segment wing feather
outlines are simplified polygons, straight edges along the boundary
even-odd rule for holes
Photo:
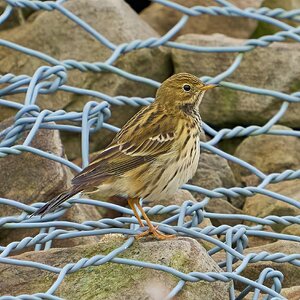
[[[157,156],[172,152],[173,143],[175,136],[176,126],[172,122],[162,126],[157,126],[160,121],[167,119],[161,117],[162,113],[156,111],[158,110],[150,106],[144,109],[132,118],[117,135],[111,144],[105,150],[101,151],[89,165],[72,179],[73,186],[82,186],[86,188],[99,185],[108,178],[120,176],[124,175],[125,173],[146,163],[150,163],[156,160]]]

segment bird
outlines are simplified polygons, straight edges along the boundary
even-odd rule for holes
[[[202,128],[202,123],[199,111],[199,106],[206,91],[217,86],[216,84],[205,84],[197,77],[188,73],[177,73],[168,78],[161,84],[156,93],[155,100],[135,114],[121,129],[112,141],[105,149],[98,152],[93,161],[72,179],[70,188],[54,198],[35,211],[33,215],[44,215],[53,211],[68,199],[80,192],[88,195],[99,191],[105,200],[117,196],[126,197],[129,204],[141,228],[145,226],[138,212],[139,209],[149,229],[135,236],[139,238],[150,234],[161,241],[174,236],[161,233],[151,222],[140,203],[140,198],[150,202],[155,202],[159,198],[166,198],[174,193],[193,176],[197,169],[200,156],[200,135]]]

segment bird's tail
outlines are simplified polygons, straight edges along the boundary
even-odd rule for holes
[[[41,207],[30,216],[30,217],[39,215],[43,216],[48,213],[53,211],[64,202],[81,191],[81,190],[71,188],[71,189],[62,193],[55,197],[51,200]]]

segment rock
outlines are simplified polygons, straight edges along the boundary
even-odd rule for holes
[[[235,37],[246,38],[250,37],[257,25],[257,21],[253,19],[247,18],[237,17],[215,16],[204,14],[197,17],[191,17],[184,27],[180,31],[177,36],[189,33],[207,34],[220,33]],[[158,3],[153,3],[141,12],[141,17],[153,27],[156,31],[162,35],[169,31],[179,21],[183,14],[175,9],[169,8]],[[175,0],[174,2],[186,7],[201,6],[223,6],[218,4],[214,1],[200,0]],[[259,8],[261,6],[262,0],[250,0],[246,1],[234,0],[231,3],[242,9],[249,7]]]
[[[282,284],[283,288],[288,288],[294,286],[300,285],[300,268],[287,262],[283,263],[278,263],[270,261],[264,261],[262,262],[252,263],[248,265],[246,269],[239,275],[241,275],[252,280],[256,280],[263,269],[268,268],[272,268],[279,271],[283,273],[284,277]],[[255,253],[259,253],[265,251],[269,253],[283,253],[287,255],[297,254],[300,253],[300,245],[298,242],[286,241],[277,241],[277,242],[252,248],[246,249],[244,254]],[[242,283],[236,282],[236,289],[242,290],[243,288]],[[234,270],[240,263],[238,262],[233,266]],[[268,279],[264,284],[269,286],[270,282]]]
[[[266,244],[272,243],[278,241],[274,238],[260,236],[248,235],[248,246],[249,248],[253,247],[262,246]],[[274,232],[271,226],[264,226],[262,230],[261,228],[261,232]]]
[[[189,182],[207,189],[211,190],[222,187],[228,188],[233,187],[238,185],[226,159],[223,158],[215,154],[206,151],[202,151],[200,156],[200,160],[196,174],[193,177]],[[244,201],[243,197],[239,197],[237,198],[233,198],[225,199],[238,208],[242,208]],[[193,193],[194,197],[198,200],[203,200],[204,196],[197,193]]]
[[[142,268],[114,263],[106,263],[100,266],[87,267],[66,276],[55,294],[59,297],[71,299],[123,300],[128,299],[137,299],[137,294],[140,300],[155,300],[162,299],[178,284],[178,279],[172,275],[164,272],[146,268]],[[178,238],[173,240],[140,242],[136,242],[118,257],[160,264],[171,267],[186,273],[194,271],[201,272],[222,272],[215,262],[210,258],[205,249],[194,240],[189,238]],[[96,244],[79,246],[67,249],[52,249],[48,251],[32,252],[15,257],[17,259],[33,260],[38,262],[61,267],[69,263],[74,263],[82,258],[102,254],[106,255],[123,243],[125,239],[119,235],[108,235]],[[23,267],[18,267],[10,265],[0,265],[0,271],[6,280],[0,282],[0,289],[3,294],[30,294],[47,290],[58,276],[45,271]],[[181,292],[175,297],[179,300],[184,299],[210,299],[221,300],[228,291],[230,283],[199,281],[195,283],[187,283]]]
[[[288,288],[284,288],[282,289],[280,294],[284,297],[289,300],[299,300],[300,290],[300,286],[295,286]],[[242,299],[247,300],[252,300],[255,293],[251,292],[250,293]],[[261,293],[258,299],[259,300],[263,300],[265,294]],[[240,295],[238,294],[240,293],[236,293],[236,296]]]
[[[166,199],[158,199],[157,202],[153,203],[150,202],[148,205],[152,207],[158,204],[163,206],[176,205],[180,206],[186,201],[191,201],[195,203],[197,203],[197,202],[193,196],[189,191],[181,189],[179,189],[173,196],[169,197]],[[153,221],[157,222],[161,222],[167,219],[173,215],[174,214],[170,213],[168,214],[164,214],[150,215],[150,219]],[[212,226],[211,220],[208,218],[204,218],[200,224],[199,225],[200,228],[205,228],[209,226]],[[214,247],[215,245],[204,240],[198,239],[200,240],[198,240],[205,249],[208,250]],[[191,221],[192,217],[191,216],[187,216],[186,218],[185,216],[185,222]],[[171,225],[177,225],[177,221],[170,224]],[[144,206],[148,206],[146,202]],[[212,237],[217,238],[217,235]]]
[[[243,209],[244,213],[254,216],[261,217],[265,217],[270,215],[283,216],[296,216],[300,214],[300,209],[292,205],[261,194],[257,194],[252,197],[247,198]],[[275,184],[271,184],[266,187],[269,191],[272,191],[294,199],[300,199],[300,189],[299,191],[300,178],[295,180],[285,181]],[[287,226],[280,224],[276,224],[271,226],[275,231],[279,231],[283,230]]]
[[[223,151],[232,155],[234,155],[235,152],[237,148],[240,144],[245,138],[242,138],[237,137],[233,138],[227,139],[222,139],[218,144],[218,148],[219,148]],[[231,168],[231,162],[228,162],[230,166]]]
[[[286,234],[298,236],[300,236],[300,225],[298,224],[293,224],[284,228],[281,233]]]
[[[299,44],[295,43],[285,43],[281,42],[272,44],[267,47],[259,47],[245,54],[238,68],[226,81],[240,83],[249,86],[284,92],[288,94],[299,90],[300,84],[300,69],[293,66],[300,60]],[[237,91],[221,87],[221,88],[210,91],[204,98],[200,107],[203,120],[208,123],[216,127],[231,127],[239,125],[263,125],[272,117],[276,114],[279,109],[282,102],[271,97],[267,97],[255,94],[249,94],[245,97],[245,92]],[[229,68],[236,57],[237,53],[200,53],[176,49],[172,49],[172,56],[175,73],[182,72],[188,72],[198,76],[215,76]],[[175,41],[200,46],[238,46],[244,44],[245,40],[227,37],[219,34],[209,35],[188,34],[180,37]],[[300,106],[296,103],[291,103],[287,111],[280,120],[280,124],[295,128],[300,128]]]
[[[156,202],[155,203],[151,202],[150,201],[149,206],[154,206],[158,204],[165,206],[172,205],[176,205],[180,206],[186,201],[191,201],[196,202],[195,198],[193,196],[188,190],[180,189],[174,194],[166,199],[164,198],[158,198]]]
[[[10,29],[18,26],[24,24],[26,20],[32,12],[33,11],[28,8],[13,8],[13,10],[11,14],[8,18],[4,23],[0,24],[0,31]],[[2,15],[2,14],[8,5],[7,4],[5,1],[1,1],[3,2],[0,2],[0,15]]]
[[[284,288],[282,291],[282,295],[288,299],[289,300],[299,300],[300,290],[300,285],[296,286],[295,286],[288,288]]]
[[[70,186],[70,181],[73,176],[69,168],[59,163],[28,152],[24,152],[19,155],[9,155],[0,159],[0,195],[5,198],[13,199],[21,202],[27,204],[44,201],[50,199]],[[55,130],[40,129],[36,134],[30,145],[31,146],[64,158],[64,149],[59,136],[59,132]],[[1,205],[1,215],[6,216],[20,213],[16,208]],[[13,124],[13,118],[0,122],[0,132]],[[28,135],[28,131],[22,132],[16,144],[22,144]]]
[[[151,202],[143,201],[143,207],[152,207],[158,205],[168,206],[171,205],[176,205],[180,206],[186,201],[191,201],[197,204],[197,202],[191,193],[187,190],[179,189],[175,194],[167,198],[158,198],[156,202]],[[98,209],[104,218],[114,218],[121,217],[123,213],[120,213],[111,209],[103,208]],[[173,213],[166,213],[162,214],[148,215],[151,221],[156,222],[161,222],[173,216]],[[130,209],[126,198],[118,196],[113,196],[115,197],[110,198],[108,202],[122,206],[126,206]],[[208,226],[212,226],[211,220],[205,217],[199,225],[200,228],[204,228]],[[198,241],[208,250],[215,246],[210,243],[200,239]],[[90,196],[94,199],[101,199],[101,193],[96,193]],[[185,222],[191,221],[192,217],[190,216],[185,217]],[[168,225],[177,225],[177,221],[171,223]],[[126,217],[130,217],[132,215],[125,214]],[[214,238],[218,238],[215,235]]]
[[[112,51],[95,39],[79,26],[57,11],[40,13],[32,22],[8,32],[2,32],[2,38],[45,53],[54,57],[59,60],[74,59],[78,61],[97,62],[104,62],[111,56]],[[143,40],[152,37],[158,37],[157,33],[146,23],[122,0],[80,0],[64,2],[64,6],[85,21],[97,31],[105,36],[112,43],[119,44],[139,39]],[[81,72],[77,70],[69,70],[67,84],[73,86],[95,90],[112,96],[121,95],[129,96],[150,97],[155,95],[156,88],[129,80],[117,75],[106,72],[101,73],[87,72]],[[169,51],[161,48],[139,49],[122,55],[114,65],[130,73],[161,81],[167,78],[172,73],[172,68]],[[6,48],[0,50],[0,70],[1,74],[10,73],[32,75],[37,68],[46,63],[40,60]],[[58,92],[54,95],[39,95],[39,105],[43,108],[52,109],[81,110],[86,102],[91,100],[91,96],[81,96],[70,93]],[[128,108],[112,106],[113,116],[110,123],[120,127],[130,116],[136,112],[137,108]],[[106,132],[103,140],[103,131],[93,135],[92,141],[96,144],[91,144],[91,151],[95,151],[106,145],[114,135]],[[79,149],[69,134],[65,134],[63,139],[72,141],[66,144],[66,152],[71,160],[79,156]],[[3,108],[0,119],[5,118],[12,114],[11,109]],[[24,102],[24,95],[13,95],[12,99]],[[72,37],[70,40],[70,32],[72,32]]]
[[[37,202],[46,202],[69,187],[73,175],[68,167],[56,162],[28,152],[24,152],[19,155],[9,155],[0,159],[0,193],[1,197],[18,201],[22,203],[29,204]],[[36,148],[64,158],[64,150],[57,130],[40,129],[35,136],[30,145]],[[83,205],[75,205],[65,213],[67,214],[61,219],[80,223],[87,220],[99,220],[101,216],[95,207]],[[26,229],[1,229],[0,240],[2,246],[10,243],[38,233],[38,230]],[[83,241],[86,243],[98,241],[99,237],[89,237],[81,238],[55,241],[54,246],[62,246],[67,247],[79,244]],[[0,204],[1,217],[16,215],[20,214],[19,210],[11,206]],[[12,124],[12,119],[8,119],[0,123],[0,132]],[[23,132],[16,144],[22,144],[27,136],[28,132]]]
[[[262,135],[252,136],[246,138],[237,148],[234,154],[237,157],[253,165],[266,174],[283,172],[288,169],[297,170],[300,168],[300,139],[296,137],[290,136]],[[247,177],[252,174],[246,169],[236,164],[232,166],[235,174],[239,174],[247,185],[250,177]],[[271,130],[292,130],[289,128],[284,126],[274,125]]]
[[[264,0],[261,6],[263,7],[267,7],[273,9],[282,8],[288,11],[291,10],[298,9],[300,6],[300,1],[298,0]],[[271,35],[282,30],[278,27],[266,22],[262,22],[260,21],[254,33],[252,37],[256,38],[260,37],[264,35]],[[296,21],[285,20],[284,22],[296,27],[299,25]],[[295,41],[290,39],[289,42],[293,41]]]
[[[242,223],[240,219],[235,219],[234,216],[236,214],[243,214],[242,210],[239,209],[235,207],[227,201],[221,198],[211,198],[209,202],[205,207],[205,210],[208,212],[214,213],[229,214],[233,215],[232,219],[228,219],[212,218],[211,221],[214,226],[220,226],[224,224],[231,225],[229,226],[234,226]]]

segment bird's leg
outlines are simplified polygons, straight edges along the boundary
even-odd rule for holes
[[[129,198],[128,201],[128,203],[132,210],[139,223],[141,227],[144,227],[144,225],[136,209],[135,204],[137,204],[139,200],[140,199],[134,198]]]
[[[143,209],[139,202],[139,200],[138,198],[136,203],[135,203],[140,211],[141,211],[142,215],[144,218],[149,228],[147,231],[143,232],[136,237],[138,239],[143,237],[149,234],[150,233],[154,235],[157,239],[161,239],[161,240],[175,237],[175,235],[166,235],[158,231],[157,228],[159,226],[153,226],[153,225]]]

